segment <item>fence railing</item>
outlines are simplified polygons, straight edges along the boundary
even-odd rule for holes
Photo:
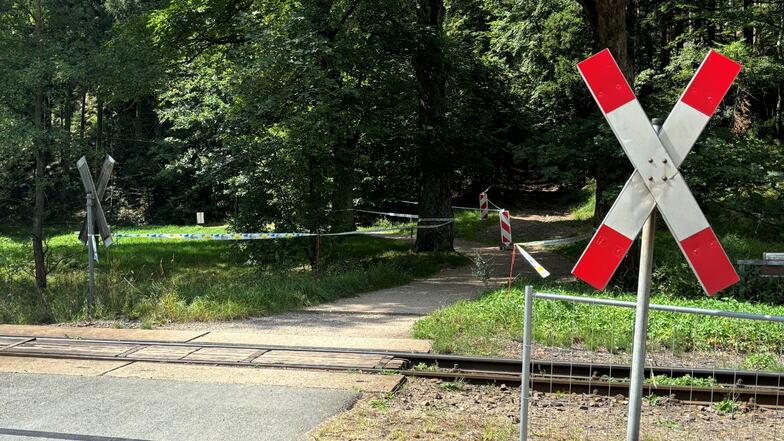
[[[646,362],[646,390],[667,393],[671,398],[678,394],[683,398],[670,401],[679,404],[709,401],[726,396],[722,409],[733,414],[740,406],[738,398],[748,399],[748,406],[766,406],[776,409],[784,405],[784,382],[780,370],[784,370],[784,316],[678,306],[651,304],[652,317],[648,332],[650,345],[649,360],[657,363]],[[575,390],[586,390],[588,394],[617,393],[628,381],[628,355],[633,337],[633,316],[628,314],[621,316],[606,307],[635,309],[636,303],[622,300],[534,292],[532,286],[526,286],[525,293],[522,347],[522,374],[520,408],[520,440],[527,441],[529,433],[532,384],[549,381],[549,391],[571,396]],[[540,300],[576,305],[564,309],[572,312],[581,304],[594,305],[598,309],[587,314],[566,315],[563,309],[553,312],[555,305],[539,305],[539,312],[543,317],[538,330],[535,308]],[[776,428],[768,424],[754,426],[754,418],[748,418],[753,430],[766,431],[762,439],[779,439],[772,432],[778,432],[782,420],[777,420]],[[556,321],[563,318],[562,328],[572,328],[580,344],[573,345],[565,339]],[[599,329],[586,331],[584,324],[575,325],[575,320],[597,320]],[[570,373],[583,372],[580,380],[573,380]],[[738,425],[744,436],[749,436],[749,428]],[[541,368],[549,363],[542,358],[554,358],[548,370]],[[649,394],[648,400],[654,404],[660,398]],[[774,409],[777,418],[784,418],[784,412]],[[603,363],[608,366],[610,375],[601,370]],[[531,359],[534,349],[538,352],[535,362]],[[714,317],[719,319],[702,319],[696,316]],[[759,323],[753,327],[748,321]],[[744,360],[753,360],[744,366]],[[760,359],[763,365],[754,364]],[[540,373],[548,371],[549,377]],[[586,439],[606,439],[590,437]]]

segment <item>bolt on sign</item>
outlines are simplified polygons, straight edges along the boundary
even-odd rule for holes
[[[579,71],[635,170],[572,271],[574,275],[600,290],[604,289],[654,208],[658,209],[705,292],[711,295],[737,282],[739,278],[678,168],[705,127],[742,67],[737,63],[711,50],[676,104],[657,135],[645,113],[610,52],[606,49],[578,64]]]

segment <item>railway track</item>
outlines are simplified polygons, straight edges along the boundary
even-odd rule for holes
[[[370,372],[394,372],[409,376],[437,378],[450,380],[461,379],[477,382],[493,382],[515,384],[520,382],[521,360],[415,353],[260,345],[184,342],[159,342],[124,340],[81,339],[23,336],[0,336],[0,357],[4,356],[99,360],[126,360],[130,362],[155,362],[325,370],[348,370]],[[687,403],[706,403],[720,401],[728,396],[739,401],[752,401],[761,406],[784,408],[784,384],[781,373],[650,366],[646,368],[646,379],[661,376],[671,379],[685,379],[695,385],[645,384],[645,393],[671,396]],[[549,392],[582,393],[609,395],[627,394],[630,369],[628,365],[534,360],[532,364],[532,385],[534,390]]]

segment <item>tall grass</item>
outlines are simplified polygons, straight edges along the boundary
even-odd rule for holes
[[[321,271],[317,275],[311,270],[305,250],[310,248],[310,238],[286,239],[253,242],[173,240],[138,238],[118,238],[112,247],[100,250],[96,284],[97,314],[100,318],[123,318],[158,321],[222,320],[294,309],[368,291],[407,283],[413,279],[435,273],[444,265],[465,265],[466,259],[458,254],[414,253],[410,244],[400,241],[364,236],[321,239]],[[11,233],[0,237],[0,323],[44,323],[80,320],[86,318],[86,252],[72,231],[50,231],[48,244],[50,265],[49,286],[43,293],[37,293],[34,285],[29,238]],[[122,229],[117,233],[181,232],[224,233],[225,227],[200,227],[149,226],[144,228]]]
[[[574,195],[580,201],[571,208],[571,213],[575,220],[584,221],[592,220],[594,215],[596,203],[596,186],[595,181],[592,181]]]
[[[522,310],[523,296],[522,285],[517,285],[508,296],[505,289],[492,292],[480,299],[460,302],[438,311],[415,323],[413,333],[415,337],[433,339],[434,350],[443,353],[454,353],[478,355],[499,355],[510,340],[519,340],[522,330]],[[676,351],[703,350],[729,350],[739,352],[780,352],[784,350],[784,325],[777,323],[651,311],[648,338],[650,345]],[[533,322],[533,338],[540,343],[564,347],[580,345],[593,350],[602,348],[612,351],[631,349],[634,318],[634,309],[582,304],[536,299]],[[666,295],[654,295],[652,303],[784,316],[784,306],[775,306],[741,301],[730,298],[708,298],[684,299]],[[561,285],[540,285],[536,289],[548,292],[558,292],[573,295],[587,295],[589,290],[565,288]],[[609,298],[634,302],[636,297],[631,293],[609,294],[592,291],[590,297]]]

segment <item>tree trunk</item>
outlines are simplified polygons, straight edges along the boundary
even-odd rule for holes
[[[80,128],[80,136],[83,140],[85,135],[86,113],[86,101],[87,91],[86,89],[82,92],[81,103]]]
[[[626,0],[580,0],[589,22],[594,31],[599,51],[605,48],[610,50],[627,79],[633,79],[633,69],[629,52],[629,37],[627,29]],[[594,224],[599,225],[612,204],[605,202],[606,192],[616,183],[608,179],[608,166],[607,161],[599,157],[595,170],[596,190],[596,208],[594,216]]]
[[[44,119],[45,111],[44,107],[45,101],[44,86],[40,83],[36,89],[34,107],[34,124],[36,128],[34,184],[34,203],[32,225],[32,243],[34,259],[36,286],[39,293],[46,289],[47,283],[47,276],[44,247],[43,248],[44,235],[43,230],[45,214],[45,176],[47,165],[47,161],[44,142],[45,123]],[[40,56],[43,50],[42,46],[43,30],[41,0],[37,0],[35,4],[35,26],[38,52]]]
[[[419,218],[452,218],[450,179],[452,172],[449,148],[444,145],[444,120],[446,80],[443,41],[443,26],[445,11],[443,0],[417,0],[417,21],[420,31],[420,43],[414,61],[419,93],[419,119],[418,123],[419,137],[418,163],[419,167]],[[452,223],[438,228],[420,228],[417,234],[416,247],[419,251],[452,251],[454,235]],[[419,223],[421,226],[434,225],[441,221]]]
[[[754,28],[751,26],[743,26],[743,35],[745,43],[749,45],[750,47],[753,46],[754,38]],[[753,6],[753,0],[743,0],[743,7],[744,11],[749,11]]]
[[[706,42],[708,46],[712,46],[715,42],[716,38],[716,29],[715,20],[711,19],[712,20],[707,20],[708,26],[707,24],[707,29],[706,36],[707,40]],[[708,11],[713,12],[716,7],[716,0],[708,0],[707,9]]]
[[[351,210],[353,206],[355,178],[354,167],[354,158],[359,139],[359,135],[356,133],[343,143],[339,143],[333,150],[335,165],[334,188],[332,196],[333,221],[332,226],[334,231],[352,231],[355,229],[354,218],[354,214]]]
[[[73,96],[74,90],[69,86],[66,92],[66,95],[64,99],[63,110],[63,125],[66,133],[70,135],[71,131],[71,127],[74,113]]]
[[[99,96],[96,100],[97,134],[97,138],[96,151],[104,152],[104,118],[103,99]]]
[[[44,237],[43,230],[45,214],[45,176],[47,164],[46,154],[42,142],[42,133],[44,129],[43,118],[44,114],[43,109],[44,103],[43,90],[40,86],[36,93],[34,118],[36,126],[38,130],[36,143],[34,181],[35,185],[32,233],[32,244],[33,248],[36,285],[39,292],[44,290],[47,285],[47,274],[45,262],[45,254],[43,245]]]

